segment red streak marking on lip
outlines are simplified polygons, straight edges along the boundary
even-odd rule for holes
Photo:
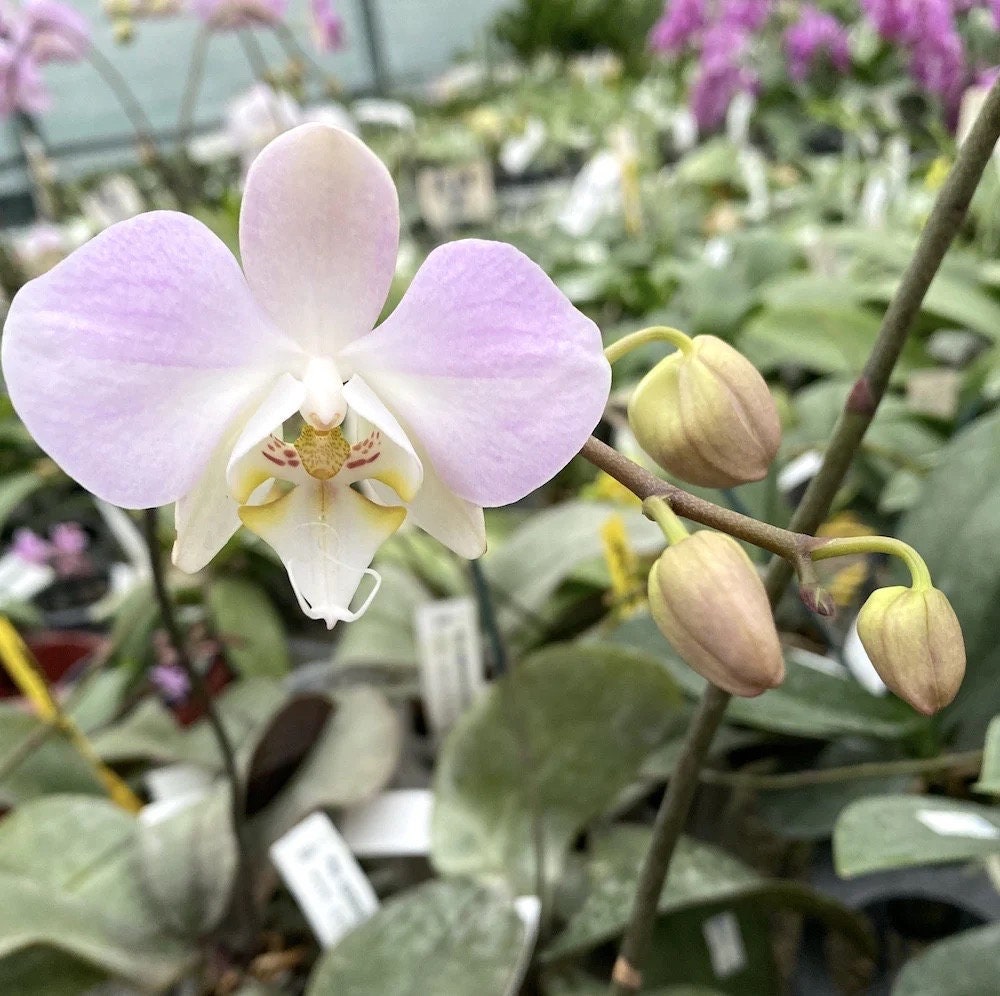
[[[262,455],[271,462],[279,466],[285,466],[285,461],[284,461],[273,456],[269,453],[263,451]]]
[[[346,468],[353,469],[373,463],[381,455],[377,453],[369,457],[348,462]]]
[[[292,448],[288,448],[283,451],[284,457],[292,457],[296,455],[296,451]]]

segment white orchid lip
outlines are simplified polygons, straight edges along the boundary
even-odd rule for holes
[[[598,329],[568,301],[541,269],[511,245],[479,240],[451,242],[432,251],[394,311],[376,328],[396,272],[400,210],[394,183],[384,164],[355,136],[327,125],[307,124],[286,132],[268,145],[250,167],[240,214],[240,265],[230,250],[199,221],[176,212],[154,211],[111,227],[19,292],[10,307],[0,345],[7,388],[15,408],[39,444],[70,475],[101,498],[128,508],[146,508],[175,502],[175,564],[187,571],[201,570],[244,523],[271,546],[284,563],[303,610],[330,625],[363,610],[349,607],[379,547],[407,517],[465,558],[485,551],[483,507],[511,503],[543,484],[573,457],[603,413],[611,380]]]

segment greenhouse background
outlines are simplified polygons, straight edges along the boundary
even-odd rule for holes
[[[997,996],[1000,980],[1000,0],[5,0],[0,14],[0,996]]]

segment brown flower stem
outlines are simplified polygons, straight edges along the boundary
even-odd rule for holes
[[[658,498],[665,499],[674,513],[679,516],[713,528],[767,550],[787,560],[794,569],[807,569],[810,560],[809,553],[816,540],[811,536],[780,528],[715,504],[692,494],[654,475],[601,441],[591,436],[580,451],[582,456],[616,480],[641,499]]]
[[[700,773],[700,780],[707,784],[725,785],[738,789],[761,791],[791,790],[807,786],[837,784],[856,780],[925,774],[955,770],[978,772],[983,758],[983,750],[976,749],[940,755],[934,758],[912,758],[881,762],[870,762],[820,769],[769,774],[740,771],[719,771],[707,769]]]
[[[237,946],[247,955],[252,954],[260,933],[252,872],[251,851],[244,817],[242,788],[233,746],[204,678],[192,662],[183,633],[177,619],[164,574],[161,546],[159,542],[157,509],[148,509],[143,512],[144,536],[149,556],[153,586],[161,620],[179,665],[187,677],[196,701],[201,705],[216,741],[231,796],[231,820],[238,851],[238,860],[231,907],[237,930]]]
[[[928,289],[944,257],[965,220],[968,207],[1000,137],[1000,80],[992,87],[922,230],[916,250],[884,315],[876,340],[862,373],[850,393],[833,432],[821,466],[792,517],[789,531],[812,534],[827,516],[854,457],[888,387],[892,373]],[[685,746],[656,819],[651,846],[640,873],[640,880],[631,916],[624,935],[610,988],[611,996],[629,996],[642,988],[641,966],[648,947],[670,861],[693,801],[695,786],[714,734],[724,715],[730,695],[709,684],[688,730]],[[779,555],[771,561],[765,583],[772,605],[781,597],[794,572],[791,563]],[[676,512],[686,514],[672,501]]]

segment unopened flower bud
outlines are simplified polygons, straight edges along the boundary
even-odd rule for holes
[[[764,478],[777,453],[782,432],[776,407],[764,378],[746,358],[718,337],[704,335],[691,338],[689,347],[680,349],[656,365],[639,383],[629,405],[629,423],[641,447],[664,469],[689,483],[706,487],[724,488]]]
[[[965,672],[966,656],[960,624],[946,596],[936,588],[894,586],[877,590],[866,601],[857,619],[858,635],[874,667],[884,683],[898,696],[922,713],[931,715],[950,703],[956,695]]]
[[[725,691],[750,698],[780,684],[784,677],[783,658],[767,595],[754,565],[736,540],[724,534],[701,530],[667,548],[650,571],[648,589],[651,613],[660,630],[685,662],[705,678]]]

